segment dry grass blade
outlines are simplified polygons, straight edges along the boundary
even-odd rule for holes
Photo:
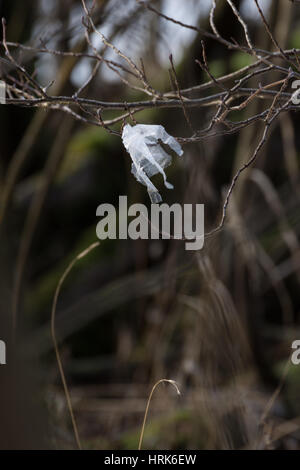
[[[78,449],[82,449],[75,417],[74,412],[72,406],[71,399],[66,380],[61,359],[55,329],[55,316],[57,303],[59,294],[63,283],[77,261],[83,258],[88,254],[94,249],[99,246],[100,242],[95,242],[86,249],[80,253],[73,259],[64,272],[58,283],[54,296],[51,314],[51,333],[58,366],[66,398],[67,404],[71,419],[75,437]]]
[[[151,391],[148,399],[144,416],[141,432],[139,441],[138,450],[141,450],[142,446],[143,438],[144,436],[145,426],[150,405],[153,394],[158,385],[162,383],[170,383],[175,389],[178,395],[180,395],[180,391],[175,381],[174,380],[166,379],[161,379],[157,382],[156,382]]]

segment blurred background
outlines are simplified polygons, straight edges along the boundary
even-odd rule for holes
[[[57,303],[56,330],[82,445],[88,449],[137,449],[147,399],[153,385],[163,377],[177,381],[181,396],[168,384],[161,384],[153,395],[142,447],[149,449],[214,449],[267,448],[300,449],[300,366],[287,366],[293,340],[300,339],[299,162],[300,141],[297,131],[299,116],[296,112],[281,115],[272,127],[271,135],[254,167],[248,170],[235,188],[224,229],[207,240],[201,252],[186,251],[181,240],[106,240],[75,265],[63,284]],[[131,162],[119,136],[99,127],[81,123],[60,111],[1,105],[0,176],[1,190],[9,188],[9,196],[0,224],[0,303],[1,309],[0,338],[7,343],[7,365],[0,366],[0,449],[76,448],[75,441],[50,334],[50,316],[54,293],[62,274],[77,254],[96,241],[96,208],[102,203],[118,204],[119,195],[127,195],[129,204],[140,202],[150,207],[147,191],[131,175]],[[202,56],[199,33],[159,17],[134,0],[97,0],[94,18],[96,26],[121,50],[138,62],[142,57],[148,81],[161,92],[171,91],[169,54],[172,54],[180,87],[187,88],[208,81],[208,77],[194,61]],[[165,203],[205,203],[205,222],[207,231],[219,223],[225,190],[236,171],[255,148],[261,123],[257,122],[238,133],[184,145],[184,158],[174,158],[166,176],[176,189],[169,191],[154,177]],[[80,0],[36,0],[26,1],[0,1],[0,12],[7,22],[7,40],[25,45],[65,51],[88,52],[82,21],[83,12]],[[44,87],[54,81],[49,93],[71,97],[88,78],[94,63],[86,57],[35,53],[30,50],[17,51],[17,57]],[[288,0],[260,1],[279,44],[286,48],[300,48],[300,8]],[[136,101],[148,98],[127,86],[104,62],[82,96],[107,101]],[[162,13],[177,20],[209,30],[210,1],[157,0],[150,3]],[[251,63],[248,55],[227,49],[212,39],[204,39],[211,73],[218,78]],[[145,124],[162,124],[170,135],[185,138],[192,134],[181,109],[150,108],[135,114],[136,121]],[[234,1],[246,21],[256,46],[266,50],[273,48],[252,0]],[[219,1],[215,19],[223,37],[242,40],[242,28],[225,1]],[[204,107],[188,110],[193,128],[205,128],[210,111]],[[16,343],[11,341],[12,314],[17,311]],[[252,114],[265,108],[263,99],[251,102]],[[92,33],[94,47],[101,47],[101,39]],[[117,60],[109,48],[104,53],[109,60]],[[239,112],[238,118],[247,118],[248,108]],[[107,111],[105,119],[113,119],[117,112]],[[120,131],[122,122],[111,128]]]

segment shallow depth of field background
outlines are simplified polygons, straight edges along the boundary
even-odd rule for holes
[[[80,435],[84,449],[136,449],[147,399],[152,386],[161,378],[174,379],[182,392],[179,398],[171,386],[163,384],[155,391],[147,422],[143,447],[149,449],[300,448],[300,366],[290,366],[280,392],[268,406],[284,372],[293,340],[300,339],[300,249],[298,239],[300,230],[299,155],[299,113],[281,115],[273,127],[270,138],[255,164],[236,185],[225,226],[219,234],[207,240],[200,252],[185,251],[184,242],[171,240],[107,240],[76,264],[63,285],[57,306],[57,333]],[[130,159],[119,138],[99,128],[79,123],[61,112],[0,106],[0,188],[14,154],[24,149],[28,132],[36,134],[12,195],[10,206],[1,224],[0,257],[1,274],[0,291],[1,321],[0,339],[7,340],[9,365],[0,368],[0,448],[76,448],[50,335],[50,314],[54,291],[63,272],[73,258],[96,239],[96,207],[103,202],[118,205],[118,195],[127,195],[129,204],[140,202],[150,206],[147,191],[130,173]],[[142,56],[148,79],[161,91],[171,90],[169,56],[172,52],[180,85],[185,88],[206,81],[207,77],[194,60],[201,57],[200,37],[197,33],[166,21],[141,7],[133,0],[97,0],[98,8],[103,10],[97,25],[106,35],[116,28],[114,43],[137,61]],[[175,189],[171,192],[164,188],[159,177],[154,180],[165,202],[205,203],[205,221],[207,230],[218,224],[225,190],[236,170],[256,146],[260,122],[236,134],[185,145],[183,159],[175,158],[166,172]],[[81,43],[83,34],[81,1],[26,1],[0,1],[0,14],[7,19],[7,36],[10,41],[39,45],[39,37],[50,49],[67,50]],[[53,80],[60,86],[60,94],[70,96],[86,79],[91,66],[90,61],[28,52],[22,55],[27,68],[36,69],[36,78],[45,86]],[[24,264],[15,347],[10,342],[11,316],[16,265],[30,229],[29,213],[53,152],[61,157],[53,170]],[[260,0],[269,21],[284,48],[300,47],[300,10],[287,0],[273,1]],[[103,64],[84,96],[110,101],[131,101],[145,98],[121,83],[117,76]],[[208,29],[209,1],[160,0],[152,3],[162,12],[181,21]],[[248,55],[228,50],[214,41],[204,40],[210,69],[216,78],[250,63]],[[181,109],[150,109],[134,115],[139,123],[162,124],[171,135],[184,137],[191,133]],[[235,1],[240,7],[256,45],[266,49],[273,48],[251,0]],[[241,40],[241,27],[224,1],[218,12],[217,23],[224,36]],[[193,108],[190,113],[193,125],[200,129],[210,110]],[[258,108],[264,103],[252,104]]]

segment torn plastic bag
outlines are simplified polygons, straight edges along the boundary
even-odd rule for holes
[[[173,186],[167,182],[166,175],[163,169],[170,165],[172,158],[162,147],[159,143],[160,140],[180,156],[183,154],[182,148],[175,138],[169,135],[161,125],[144,125],[140,124],[133,126],[125,124],[122,135],[123,144],[130,155],[132,160],[132,172],[136,179],[147,187],[148,193],[152,203],[160,203],[162,199],[157,189],[153,184],[150,179],[153,175],[160,173],[163,177],[165,186],[169,189],[173,189]]]

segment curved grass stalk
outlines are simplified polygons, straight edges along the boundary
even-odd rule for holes
[[[148,399],[144,416],[141,432],[139,441],[138,450],[141,450],[144,434],[146,421],[152,397],[155,390],[160,383],[170,383],[175,389],[178,395],[180,395],[180,391],[175,381],[174,380],[166,379],[161,379],[157,382],[156,382],[154,386],[153,386]]]
[[[70,415],[74,432],[76,443],[79,450],[83,449],[82,448],[75,417],[74,412],[72,406],[71,399],[67,383],[65,376],[58,346],[58,342],[56,337],[55,326],[55,320],[56,308],[59,294],[63,283],[69,273],[77,261],[83,258],[91,251],[95,248],[99,246],[100,242],[95,242],[86,249],[80,253],[73,259],[64,272],[59,281],[54,295],[51,314],[51,334],[59,370],[63,386],[68,408]]]

